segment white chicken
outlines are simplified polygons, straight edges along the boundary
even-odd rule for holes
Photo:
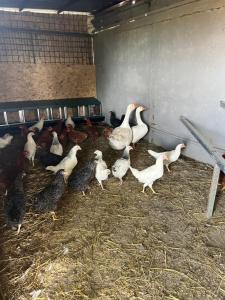
[[[130,153],[129,153],[133,148],[130,146],[126,146],[125,150],[124,150],[122,158],[118,159],[114,164],[112,167],[112,172],[113,176],[119,179],[120,181],[120,185],[122,185],[123,181],[123,179],[122,179],[126,174],[130,166]]]
[[[29,126],[29,130],[35,131],[33,130],[38,129],[39,133],[43,128],[44,124],[44,120],[45,118],[43,115],[40,120],[36,123],[30,127]]]
[[[102,158],[102,152],[98,150],[97,150],[93,153],[96,154],[95,160],[96,158],[96,167],[95,176],[98,182],[102,189],[103,190],[105,190],[103,186],[102,181],[107,180],[109,175],[111,172],[107,167],[106,163]]]
[[[66,127],[69,125],[71,125],[74,129],[75,125],[75,124],[73,120],[72,119],[71,115],[68,115],[68,116],[65,122]]]
[[[171,172],[169,168],[169,165],[177,160],[178,160],[179,157],[181,153],[181,149],[186,147],[185,146],[184,144],[178,144],[174,150],[162,152],[159,153],[151,150],[148,150],[148,153],[152,156],[157,159],[157,158],[163,154],[167,157],[166,158],[164,162],[164,164],[169,172]]]
[[[69,177],[72,172],[72,171],[77,164],[77,151],[82,149],[81,148],[79,145],[74,145],[76,146],[72,147],[70,151],[66,157],[62,159],[60,163],[55,166],[48,166],[47,165],[46,170],[54,171],[52,172],[56,173],[63,168]]]
[[[2,137],[0,137],[0,149],[2,149],[6,147],[6,146],[10,144],[13,138],[13,136],[7,133]]]
[[[133,137],[132,141],[133,145],[143,138],[147,133],[148,131],[148,126],[142,121],[140,113],[146,109],[142,106],[139,106],[136,110],[136,115],[137,125],[131,127],[133,135]]]
[[[129,105],[128,105],[124,119],[121,125],[113,130],[108,139],[109,139],[109,144],[113,149],[118,150],[122,150],[132,142],[132,131],[129,124],[129,120],[131,112],[138,106],[135,104],[131,104]]]
[[[36,147],[37,149],[35,141],[33,139],[34,132],[29,132],[31,133],[28,133],[27,137],[27,141],[24,146],[24,154],[27,159],[31,161],[32,161],[32,165],[34,166],[34,160],[36,152]]]
[[[63,148],[61,143],[59,142],[57,133],[54,131],[52,132],[53,136],[53,140],[50,148],[50,152],[57,155],[62,156],[63,152]]]
[[[145,169],[140,171],[130,166],[130,169],[133,175],[137,178],[139,182],[144,184],[142,192],[145,193],[145,189],[148,185],[149,186],[153,193],[156,194],[152,186],[155,181],[163,176],[164,171],[163,162],[166,157],[165,155],[160,155],[157,159],[155,164]]]

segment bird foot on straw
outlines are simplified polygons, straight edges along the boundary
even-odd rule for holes
[[[19,224],[18,227],[16,235],[19,235],[21,228],[21,224]]]
[[[53,221],[59,220],[56,216],[55,212],[51,212],[51,215],[53,219]]]

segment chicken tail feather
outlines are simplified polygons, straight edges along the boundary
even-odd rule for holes
[[[148,153],[156,159],[163,153],[159,153],[152,150],[148,150]]]

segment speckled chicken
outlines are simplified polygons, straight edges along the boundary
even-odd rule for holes
[[[119,179],[120,181],[120,186],[123,182],[123,179],[122,179],[126,174],[130,166],[130,153],[129,153],[131,149],[134,149],[130,146],[126,146],[125,150],[124,150],[122,158],[118,159],[114,164],[112,167],[112,172],[113,176]]]
[[[76,191],[81,192],[85,195],[85,193],[89,186],[90,182],[94,179],[95,175],[96,162],[92,160],[93,161],[89,161],[80,169],[71,174],[71,175],[69,178],[69,186]]]
[[[45,188],[38,194],[34,197],[33,207],[36,212],[43,213],[49,212],[53,215],[53,220],[56,220],[55,213],[56,208],[57,210],[57,205],[59,201],[63,195],[65,191],[66,184],[65,182],[66,172],[62,170],[59,170],[56,174],[54,179],[50,185],[49,185]]]
[[[19,234],[25,213],[26,197],[25,199],[23,184],[23,178],[25,174],[24,172],[20,172],[17,176],[11,188],[8,192],[7,198],[4,203],[4,209],[6,217],[6,220],[7,224],[13,227],[18,226],[17,234]]]
[[[98,182],[102,189],[103,191],[104,189],[102,182],[102,181],[107,180],[109,175],[111,172],[107,167],[107,165],[105,161],[103,160],[102,156],[102,152],[99,150],[97,150],[94,152],[96,156],[95,158],[96,160],[96,167],[95,176]]]

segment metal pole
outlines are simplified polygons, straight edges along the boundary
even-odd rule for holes
[[[192,134],[199,142],[215,161],[216,163],[214,167],[212,179],[210,189],[207,208],[207,218],[209,218],[212,216],[214,207],[216,194],[219,180],[220,170],[224,173],[225,173],[225,161],[215,148],[208,140],[199,130],[193,123],[186,118],[182,116],[180,118],[183,123]]]
[[[59,107],[59,114],[61,120],[62,118],[62,109],[63,108]]]
[[[212,157],[218,165],[222,172],[223,171],[225,174],[225,159],[222,158],[222,155],[219,154],[215,148],[208,140],[199,130],[191,121],[186,118],[182,116],[180,118],[183,123],[192,134],[198,141],[203,147]]]
[[[5,124],[8,125],[8,121],[7,114],[8,113],[4,112],[4,116]]]

